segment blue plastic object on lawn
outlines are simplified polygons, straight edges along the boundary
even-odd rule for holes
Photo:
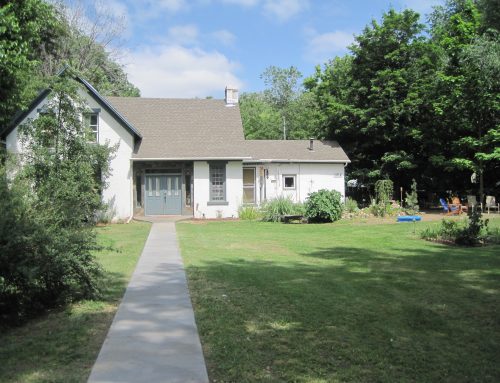
[[[398,222],[410,222],[421,221],[421,216],[412,215],[410,216],[398,216],[397,219]]]

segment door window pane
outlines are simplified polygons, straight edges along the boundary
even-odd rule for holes
[[[154,177],[147,177],[148,181],[147,190],[148,188],[148,196],[153,196],[153,189],[152,182],[153,184],[153,180],[152,178]]]
[[[255,168],[243,168],[243,203],[255,203]]]
[[[191,175],[187,174],[185,176],[185,187],[186,191],[185,200],[185,205],[188,207],[192,206],[191,205]]]
[[[160,195],[160,177],[154,177],[155,179],[155,194],[158,198]]]

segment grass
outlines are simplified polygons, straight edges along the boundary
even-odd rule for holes
[[[127,225],[114,225],[98,228],[99,242],[107,247],[113,246],[114,250],[101,251],[96,255],[106,272],[104,293],[101,300],[75,303],[63,309],[55,310],[20,327],[11,329],[0,335],[0,382],[40,383],[45,382],[85,382],[88,376],[100,349],[129,279],[144,245],[150,226],[146,223],[134,223]]]
[[[422,241],[413,231],[413,224],[374,225],[370,224],[289,225],[257,222],[182,222],[177,225],[183,257],[186,265],[193,304],[211,381],[222,382],[500,382],[500,246],[461,248]],[[417,229],[438,223],[417,223]],[[489,225],[500,227],[500,219],[495,219]]]

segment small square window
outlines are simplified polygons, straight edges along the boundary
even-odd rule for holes
[[[296,176],[294,175],[284,175],[283,178],[283,188],[286,189],[295,189],[296,187]]]

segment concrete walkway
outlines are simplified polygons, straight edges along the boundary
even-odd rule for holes
[[[189,295],[185,273],[177,242],[175,231],[175,223],[171,222],[153,224],[144,249],[91,373],[88,382],[95,383],[125,383],[154,382],[170,383],[208,382],[206,368]]]

